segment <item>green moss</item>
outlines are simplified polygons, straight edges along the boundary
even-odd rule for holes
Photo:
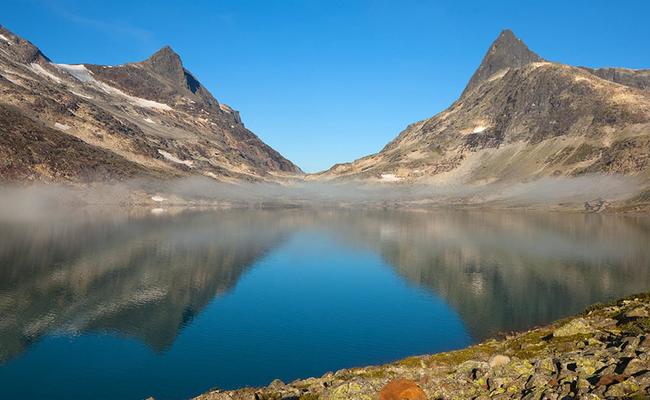
[[[423,358],[421,357],[409,357],[407,358],[399,361],[395,364],[402,366],[415,368],[421,366],[421,363]]]
[[[379,379],[387,377],[388,375],[387,371],[383,368],[379,367],[380,368],[372,368],[361,372],[358,376],[365,378],[375,379]]]
[[[632,334],[637,335],[645,334],[650,331],[650,318],[639,318],[622,323],[619,327],[622,331],[628,332]]]
[[[280,393],[270,392],[265,392],[263,393],[257,393],[257,394],[256,398],[260,400],[279,400],[283,397]]]
[[[591,305],[585,309],[584,314],[588,314],[591,312],[597,311],[601,309],[606,306],[602,303],[598,302]]]
[[[496,342],[487,342],[481,344],[469,347],[465,349],[443,353],[436,354],[428,358],[426,362],[429,365],[441,364],[450,365],[457,365],[469,360],[484,358],[495,353],[497,349]]]

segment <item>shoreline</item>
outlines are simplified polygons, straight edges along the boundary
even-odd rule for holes
[[[287,384],[277,380],[263,388],[244,388],[228,391],[212,390],[198,396],[193,400],[339,400],[444,399],[497,398],[502,399],[623,398],[642,399],[650,396],[650,292],[627,297],[608,304],[595,304],[580,314],[559,320],[548,325],[509,335],[502,339],[490,339],[463,349],[430,355],[415,356],[384,365],[345,369],[316,378],[300,379]]]

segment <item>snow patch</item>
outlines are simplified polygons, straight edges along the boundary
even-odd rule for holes
[[[0,39],[10,44],[11,44],[11,41],[5,36],[1,34],[0,35]]]
[[[71,128],[69,127],[71,126],[64,124],[63,124],[56,122],[54,125],[55,128],[61,130],[65,131]]]
[[[207,171],[206,173],[205,171],[205,175],[214,179],[217,180],[219,179],[217,175],[211,172]]]
[[[151,199],[152,200],[156,202],[162,202],[167,200],[167,199],[161,196],[155,195],[157,196],[152,196]]]
[[[66,72],[74,77],[78,80],[85,83],[90,82],[94,82],[95,80],[93,76],[92,77],[92,72],[87,69],[83,64],[74,65],[64,64],[52,64],[56,67]]]
[[[475,127],[472,132],[473,133],[480,133],[486,130],[488,128],[485,126],[482,125]]]
[[[39,75],[46,77],[47,77],[53,80],[57,83],[61,83],[62,81],[61,79],[43,68],[40,64],[36,63],[31,63],[30,66],[32,70],[33,71]]]
[[[401,180],[403,178],[398,177],[394,174],[382,174],[381,177],[381,181],[386,182],[396,182]]]
[[[74,91],[71,90],[70,92],[77,96],[87,99],[93,99],[93,97],[88,95],[87,95]]]
[[[166,159],[172,162],[185,165],[189,167],[193,167],[193,161],[189,160],[182,160],[170,153],[160,149],[158,151],[159,155],[160,154]]]
[[[166,110],[173,110],[169,105],[150,100],[145,99],[137,97],[131,96],[123,92],[120,93],[127,98],[134,104],[144,108],[150,108]],[[115,90],[119,90],[114,88],[113,88]]]
[[[151,210],[151,214],[160,214],[165,212],[166,210],[162,208],[154,208],[152,209]]]
[[[143,119],[144,121],[148,123],[153,123],[151,124],[155,123],[151,118],[147,117]]]
[[[173,110],[169,105],[150,100],[145,99],[127,94],[121,90],[99,81],[94,78],[92,71],[88,70],[83,64],[76,65],[64,64],[53,64],[58,68],[75,77],[79,82],[91,84],[99,88],[108,94],[113,95],[117,95],[125,98],[132,104],[140,107],[165,110]]]

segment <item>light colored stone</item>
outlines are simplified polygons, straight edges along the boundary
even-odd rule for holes
[[[553,337],[563,337],[572,336],[580,334],[588,334],[593,333],[593,329],[590,325],[584,318],[578,318],[571,321],[557,329],[553,331]]]
[[[340,385],[333,389],[330,394],[327,398],[331,400],[372,400],[373,396],[366,391],[362,385],[356,382],[349,382]]]
[[[508,364],[510,361],[510,357],[503,355],[494,355],[489,359],[488,364],[491,368],[495,368],[504,365]]]

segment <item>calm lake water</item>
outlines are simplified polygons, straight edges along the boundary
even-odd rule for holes
[[[411,355],[456,349],[504,331],[527,329],[580,311],[590,304],[650,289],[650,220],[646,218],[528,213],[317,210],[288,210],[241,210],[152,214],[78,211],[70,214],[52,213],[51,218],[33,223],[15,219],[0,222],[0,398],[95,399],[184,399],[214,387],[231,388],[247,385],[265,385],[275,378],[289,381],[342,368],[389,362]]]

